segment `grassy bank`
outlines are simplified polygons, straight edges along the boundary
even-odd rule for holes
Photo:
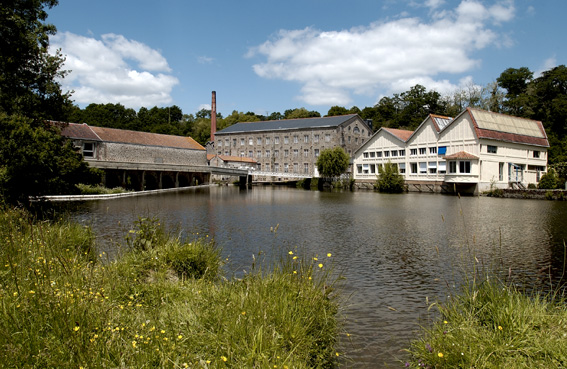
[[[405,366],[415,368],[563,368],[567,366],[567,307],[563,298],[555,295],[543,295],[535,293],[528,295],[500,282],[488,280],[479,284],[470,284],[459,294],[450,298],[446,303],[437,306],[441,317],[431,326],[423,329],[421,337],[413,342],[410,349],[411,359]]]
[[[188,243],[167,236],[156,219],[141,219],[129,233],[128,242],[132,250],[113,262],[103,263],[105,255],[96,253],[93,234],[88,229],[70,222],[35,222],[24,211],[4,210],[0,216],[0,366],[14,367],[101,368],[184,368],[331,368],[336,366],[337,354],[334,349],[337,332],[337,304],[332,295],[326,267],[320,268],[318,262],[288,255],[267,272],[258,269],[239,280],[228,281],[222,277],[220,253],[211,242],[199,240]]]

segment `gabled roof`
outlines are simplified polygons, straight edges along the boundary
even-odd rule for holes
[[[98,138],[97,141],[155,146],[197,150],[204,150],[206,149],[190,137],[178,136],[117,129],[103,127],[89,126],[85,124],[68,123],[70,124],[62,130],[62,135],[71,138],[87,140],[93,140],[93,137]]]
[[[437,134],[446,127],[452,123],[454,119],[451,117],[444,116],[433,114],[429,114],[416,129],[406,140],[406,143],[413,136],[419,132],[424,125],[430,120],[432,121],[433,127],[436,130]]]
[[[414,132],[409,130],[397,129],[382,127],[381,129],[391,134],[400,140],[404,142],[406,142],[411,136]]]
[[[549,147],[549,143],[542,123],[538,121],[491,112],[486,111],[474,108],[468,108],[461,114],[469,114],[473,123],[476,134],[478,138],[490,139],[495,140],[539,146]]]
[[[273,131],[297,129],[318,128],[336,127],[342,124],[355,119],[358,117],[355,113],[350,115],[310,118],[279,120],[242,123],[237,123],[215,133],[218,135],[233,133],[240,133],[264,131]],[[366,125],[366,124],[363,120],[359,118],[362,123]]]

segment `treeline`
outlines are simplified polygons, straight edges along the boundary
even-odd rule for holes
[[[355,105],[349,109],[339,106],[332,106],[325,116],[357,114],[366,120],[371,120],[375,131],[381,127],[400,128],[414,130],[429,113],[454,117],[468,107],[475,107],[490,111],[543,121],[551,146],[549,152],[550,163],[567,162],[567,68],[563,65],[544,72],[540,76],[534,79],[534,73],[525,67],[507,69],[493,82],[485,86],[471,84],[448,95],[442,95],[435,91],[428,91],[423,85],[417,85],[404,92],[383,98],[374,106],[361,109]],[[194,114],[184,114],[178,106],[146,108],[142,108],[137,112],[120,104],[91,104],[84,109],[74,106],[69,115],[69,121],[87,123],[91,125],[177,135],[191,136],[201,144],[205,144],[210,138],[211,111],[203,109]],[[272,113],[268,116],[257,114],[249,111],[245,113],[236,110],[226,117],[217,112],[217,129],[222,129],[236,123],[298,118],[321,117],[320,113],[301,108]]]

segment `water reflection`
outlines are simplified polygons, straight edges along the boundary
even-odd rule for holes
[[[567,239],[567,203],[541,201],[447,196],[420,194],[386,195],[369,192],[339,193],[265,187],[243,190],[233,187],[190,189],[181,193],[86,203],[73,217],[94,227],[108,253],[114,251],[116,242],[121,241],[127,229],[138,216],[157,216],[165,222],[174,225],[191,237],[195,234],[212,236],[230,259],[230,272],[238,274],[251,265],[252,255],[262,251],[269,255],[283,254],[292,249],[307,255],[332,253],[336,269],[345,276],[344,291],[349,297],[342,310],[347,318],[346,329],[351,337],[341,337],[341,344],[353,360],[344,362],[344,367],[369,368],[389,366],[398,367],[410,339],[428,313],[426,300],[442,299],[453,286],[457,286],[465,269],[470,268],[475,256],[478,261],[477,267],[497,265],[505,276],[510,269],[515,282],[528,281],[534,285],[547,283],[550,277],[556,280],[562,275],[564,254],[563,240]],[[279,223],[278,233],[269,231]]]

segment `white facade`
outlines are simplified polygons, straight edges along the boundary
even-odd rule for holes
[[[531,183],[536,184],[547,167],[547,149],[549,145],[541,122],[492,113],[476,109],[467,109],[454,119],[431,114],[415,131],[382,128],[374,134],[368,142],[355,152],[353,162],[353,177],[359,182],[375,182],[378,174],[378,167],[389,161],[397,165],[400,173],[404,176],[407,184],[411,186],[453,190],[458,186],[462,191],[481,192],[493,188],[526,187]]]

